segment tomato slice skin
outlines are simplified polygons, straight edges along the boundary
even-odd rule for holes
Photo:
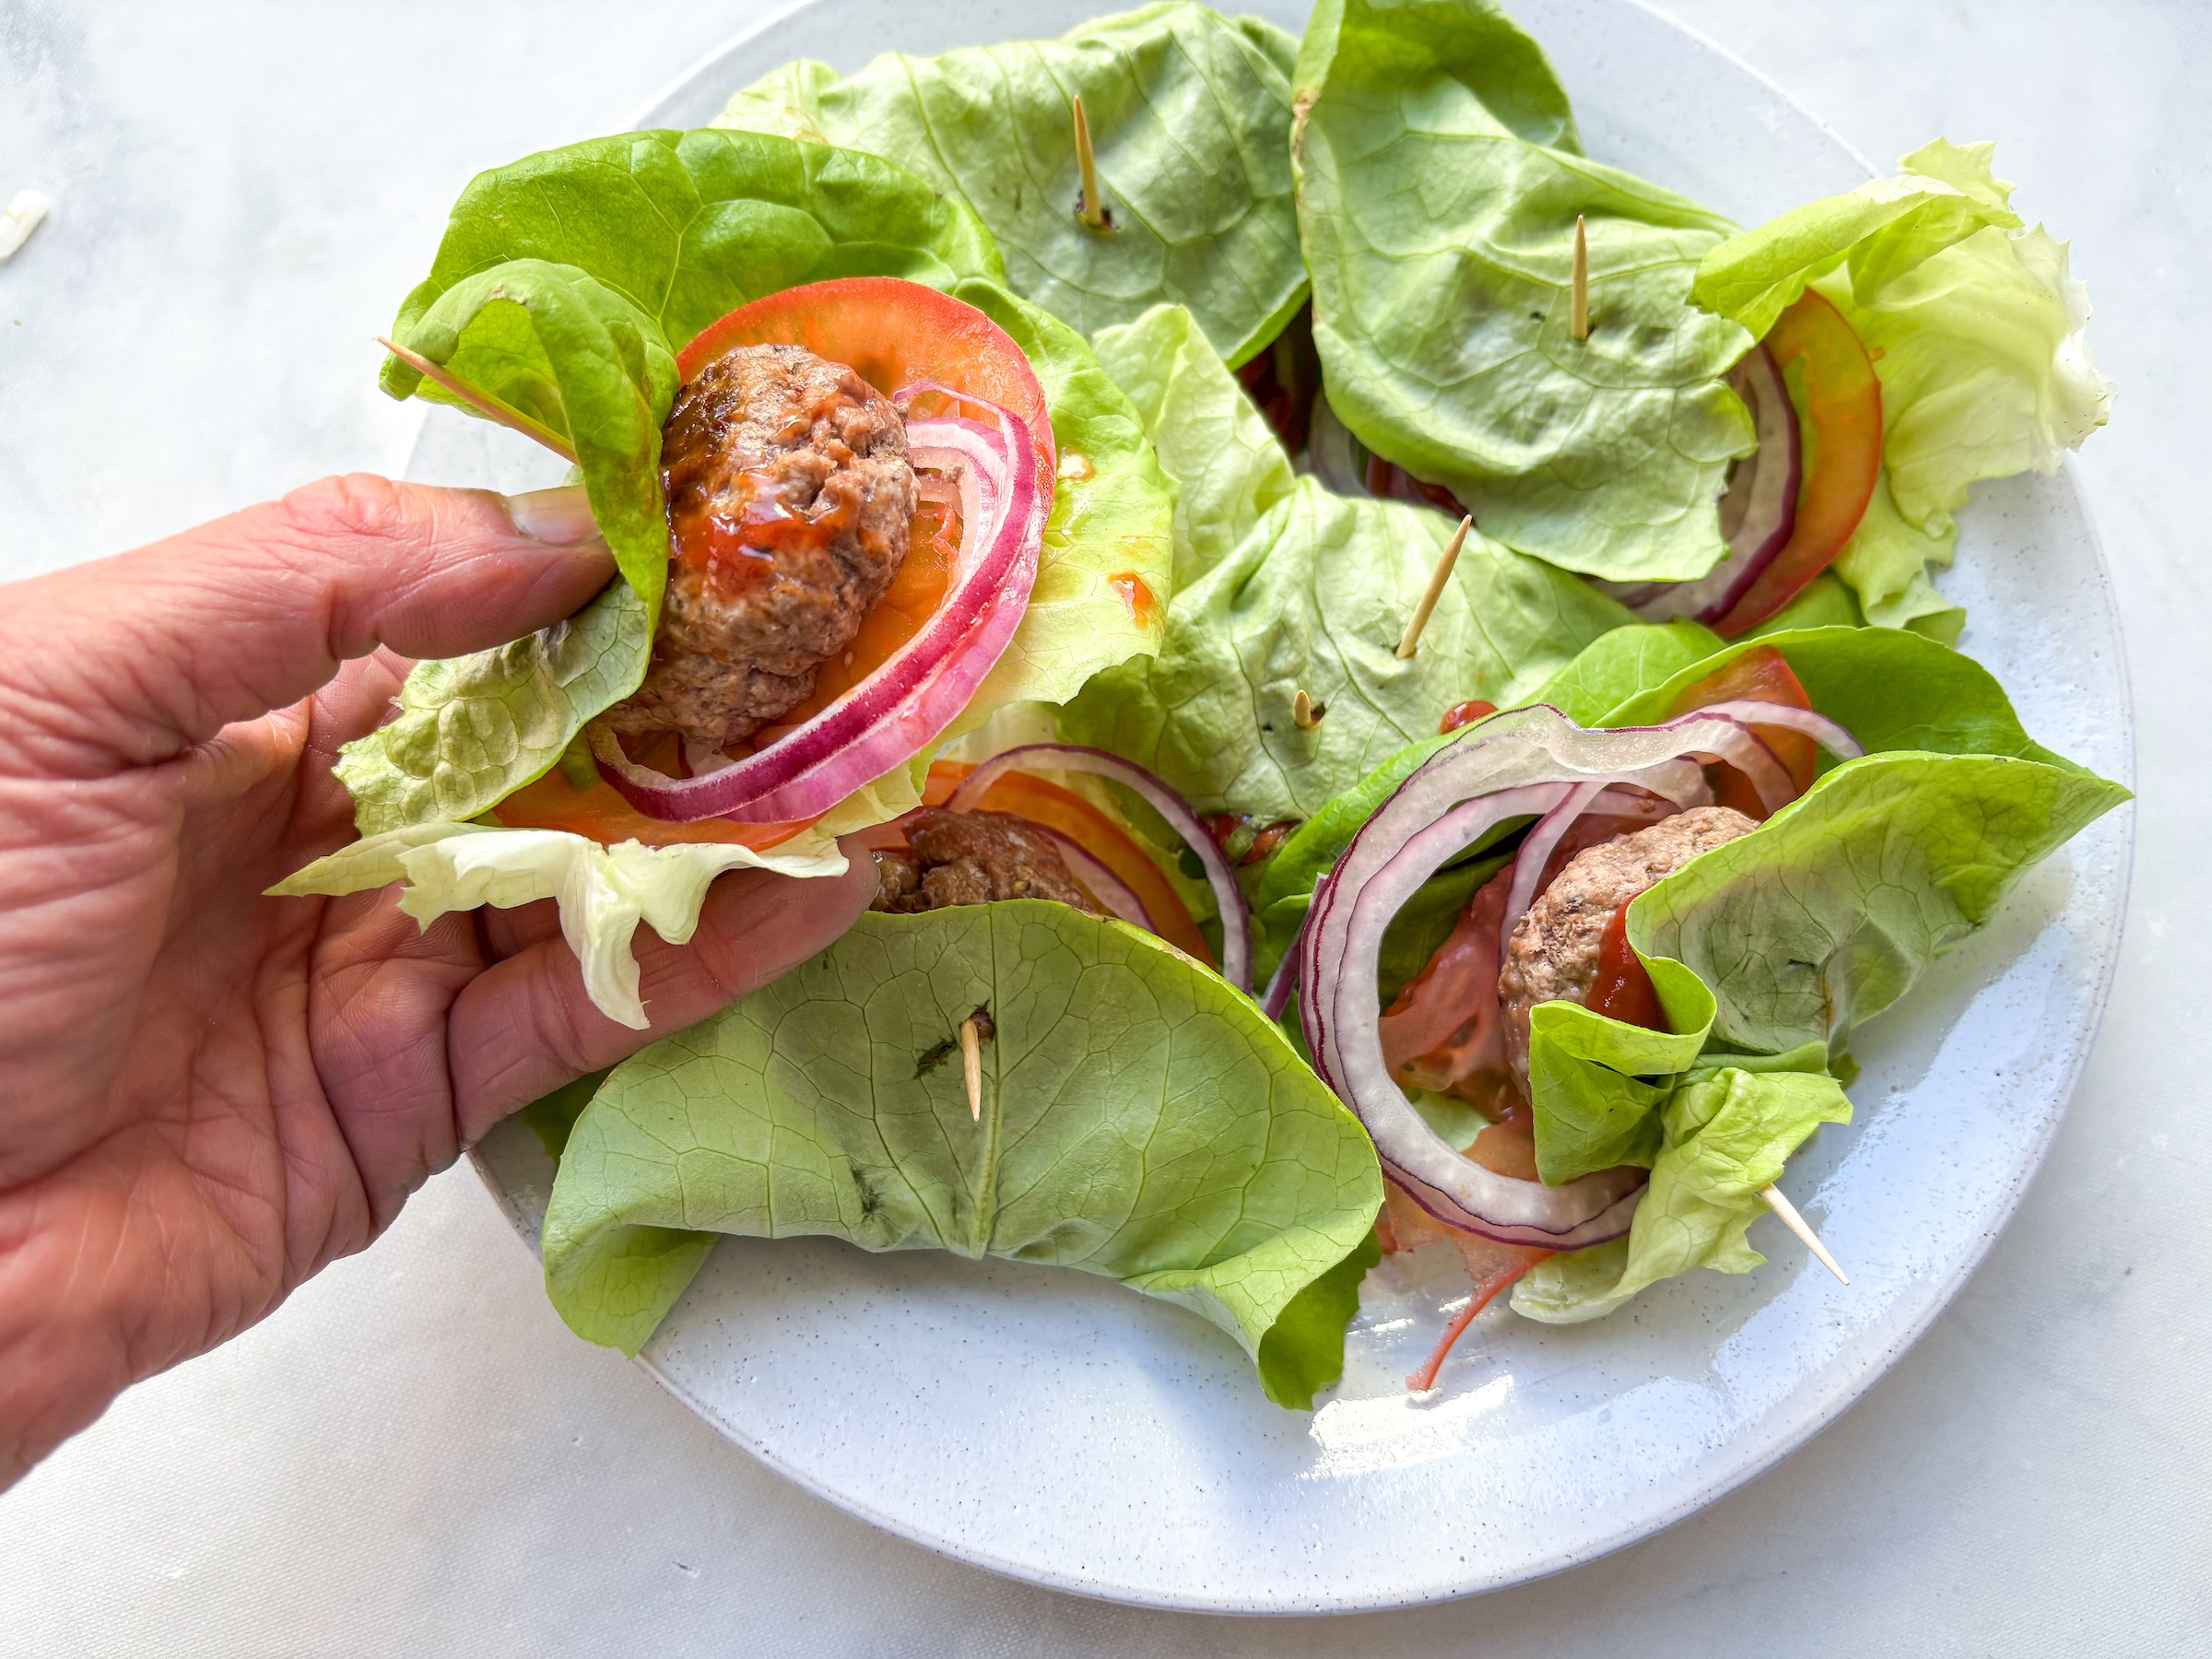
[[[1182,900],[1153,859],[1091,802],[1049,781],[1018,771],[1009,771],[995,781],[976,804],[981,809],[1013,814],[1067,836],[1119,877],[1138,897],[1164,939],[1186,954],[1211,966],[1216,959]],[[931,765],[924,794],[924,806],[942,806],[973,770],[973,766],[941,760]]]
[[[1003,406],[1029,424],[1038,457],[1040,488],[1050,493],[1058,464],[1045,396],[1027,357],[1009,335],[980,310],[936,289],[904,279],[871,276],[835,279],[782,290],[733,311],[702,331],[677,354],[678,371],[687,383],[710,362],[736,347],[772,344],[801,345],[825,359],[845,364],[888,397],[917,382],[935,382]]]
[[[739,824],[722,819],[674,822],[651,818],[639,812],[603,780],[579,792],[558,767],[500,803],[493,814],[504,828],[556,830],[576,834],[607,846],[631,840],[652,847],[708,843],[736,845],[764,851],[790,839],[807,827],[806,822],[778,824]]]
[[[1684,689],[1668,713],[1673,718],[1718,703],[1750,700],[1810,711],[1810,700],[1780,649],[1764,645],[1747,650],[1716,673]],[[1798,795],[1810,787],[1817,769],[1818,747],[1811,736],[1786,727],[1753,724],[1749,728],[1787,769]],[[1747,777],[1735,768],[1717,763],[1708,769],[1717,805],[1733,808],[1758,821],[1769,816],[1767,808]]]
[[[1800,413],[1807,458],[1792,538],[1712,629],[1724,640],[1737,637],[1777,614],[1837,558],[1858,527],[1879,477],[1882,452],[1882,403],[1879,381],[1863,343],[1833,304],[1811,288],[1783,312],[1762,342],[1786,377],[1797,364],[1804,404]]]

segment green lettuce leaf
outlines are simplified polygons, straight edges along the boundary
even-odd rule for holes
[[[1661,1145],[1653,1110],[1665,1100],[1673,1079],[1690,1069],[1706,1044],[1716,1015],[1716,1001],[1703,982],[1678,963],[1657,958],[1646,963],[1670,1029],[1663,1031],[1630,1025],[1565,1000],[1540,1004],[1530,1012],[1530,1090],[1538,1174],[1548,1184],[1560,1184],[1622,1163],[1650,1166]]]
[[[1853,589],[1831,570],[1820,573],[1776,615],[1741,637],[1757,641],[1771,634],[1819,627],[1864,628],[1868,624]],[[1943,643],[1952,643],[1938,632],[1923,629]]]
[[[1662,624],[1630,625],[1613,629],[1588,645],[1531,696],[1529,702],[1554,706],[1578,724],[1588,727],[1609,724],[1606,716],[1649,688],[1666,683],[1680,671],[1712,657],[1724,648],[1719,637],[1695,621],[1679,619]]]
[[[449,912],[488,906],[509,909],[546,899],[558,900],[563,935],[581,965],[586,990],[603,1013],[636,1030],[648,1027],[631,942],[641,922],[672,944],[686,944],[694,933],[708,888],[717,875],[739,868],[764,868],[798,878],[841,875],[847,865],[833,838],[818,830],[805,832],[766,853],[712,841],[653,848],[633,841],[608,846],[566,831],[508,829],[476,823],[433,822],[372,834],[317,861],[269,890],[276,896],[342,895],[405,882],[398,907],[423,925]]]
[[[2128,796],[2126,790],[2078,769],[1996,754],[1876,753],[1836,768],[1754,833],[1712,850],[1641,894],[1629,908],[1629,938],[1641,956],[1682,962],[1711,988],[1718,1005],[1712,1035],[1735,1049],[1777,1053],[1817,1040],[1827,1044],[1835,1069],[1847,1070],[1851,1037],[1856,1027],[1897,1001],[1928,963],[1984,924],[2024,871]]]
[[[398,694],[396,718],[342,747],[334,771],[353,795],[359,831],[371,838],[412,825],[474,818],[555,765],[588,721],[637,688],[651,659],[651,627],[641,597],[631,585],[618,580],[575,617],[506,646],[458,659],[424,661],[412,669]]]
[[[1827,627],[1783,631],[1733,643],[1629,697],[1595,722],[1612,727],[1655,724],[1670,717],[1683,693],[1751,650],[1771,646],[1782,653],[1815,710],[1841,723],[1866,751],[1922,750],[1948,755],[1989,755],[2030,759],[2065,769],[2072,764],[2032,742],[1996,678],[1972,658],[1916,633],[1886,629]]]
[[[1700,1267],[1740,1275],[1765,1261],[1745,1236],[1751,1222],[1769,1211],[1759,1194],[1781,1175],[1785,1159],[1823,1123],[1848,1124],[1852,1107],[1840,1084],[1821,1068],[1821,1049],[1817,1045],[1780,1057],[1723,1057],[1672,1089],[1657,1112],[1658,1145],[1649,1160],[1653,1175],[1625,1241],[1547,1259],[1514,1286],[1513,1311],[1548,1324],[1576,1323],[1609,1313],[1653,1283]]]
[[[824,1233],[875,1250],[929,1248],[1067,1266],[1107,1276],[1208,1318],[1253,1355],[1270,1398],[1300,1407],[1340,1370],[1342,1336],[1381,1198],[1381,1174],[1366,1135],[1249,1000],[1148,935],[1038,900],[901,915],[867,914],[829,951],[721,1016],[663,1041],[618,1067],[568,1135],[544,1230],[547,1286],[558,1310],[579,1335],[634,1354],[689,1281],[717,1232],[771,1238]],[[981,1122],[971,1121],[955,1033],[975,1009],[990,1014]]]
[[[1868,297],[1851,292],[1846,271],[1823,277],[1817,286],[1845,313],[1874,356],[1884,395],[1884,453],[1892,498],[1908,523],[1938,531],[1967,500],[1971,483],[2026,472],[2056,473],[2064,452],[2077,447],[2108,419],[2112,386],[2093,362],[2085,334],[2089,314],[2086,287],[2068,274],[2068,250],[2039,227],[2011,234],[1990,227]]]
[[[661,428],[678,388],[674,349],[656,320],[617,291],[571,264],[518,257],[461,276],[418,313],[403,316],[395,333],[400,342],[569,442],[599,527],[625,581],[641,595],[648,620],[656,618],[665,582],[667,541],[657,475]],[[385,359],[386,389],[404,377],[443,402],[445,393],[397,359]]]
[[[2106,421],[2112,391],[2087,347],[2087,289],[2068,274],[2066,247],[2021,221],[2009,206],[2012,185],[1993,176],[1993,145],[1957,147],[1940,139],[1900,161],[1900,175],[1800,208],[1712,249],[1699,273],[1697,302],[1760,334],[1808,285],[1837,305],[1868,347],[1882,386],[1888,499],[1905,525],[1940,543],[1928,558],[1947,559],[1951,516],[1976,480],[2056,470],[2061,455]],[[1897,603],[1910,585],[1888,568],[1899,555],[1892,546],[1867,610]],[[1941,614],[1915,591],[1907,619]]]
[[[1394,647],[1454,527],[1442,514],[1400,502],[1335,497],[1312,477],[1285,478],[1287,460],[1242,389],[1195,330],[1158,315],[1100,337],[1107,363],[1145,362],[1138,391],[1165,468],[1192,496],[1178,518],[1177,583],[1158,655],[1098,677],[1062,712],[1062,735],[1118,752],[1151,769],[1204,812],[1230,811],[1267,820],[1307,818],[1415,738],[1433,734],[1441,712],[1469,697],[1504,704],[1524,699],[1587,642],[1626,619],[1627,612],[1586,583],[1473,534],[1411,661],[1397,659]],[[1327,711],[1318,728],[1300,730],[1291,714],[1300,689]],[[1259,513],[1239,535],[1224,521],[1246,510]]]
[[[1944,599],[1934,586],[1929,571],[1949,567],[1955,555],[1958,532],[1946,514],[1940,525],[1924,531],[1908,523],[1895,506],[1886,468],[1877,481],[1862,521],[1831,569],[1833,575],[1852,589],[1867,622],[1877,627],[1912,629],[1946,644],[1955,644],[1964,624],[1964,610]]]
[[[735,96],[716,124],[811,137],[899,160],[971,208],[997,239],[1012,289],[1087,334],[1131,320],[1162,300],[1188,307],[1222,356],[1240,363],[1274,337],[1305,295],[1289,175],[1288,37],[1256,20],[1231,21],[1201,6],[1171,3],[1088,22],[1061,39],[957,50],[931,59],[888,53],[848,78],[816,62],[788,65]],[[1071,99],[1083,97],[1112,229],[1095,231],[1080,221]]]
[[[1491,0],[1322,0],[1304,37],[1294,82],[1299,219],[1314,295],[1314,327],[1332,407],[1369,449],[1458,494],[1492,537],[1564,568],[1622,581],[1679,580],[1705,574],[1724,554],[1715,507],[1730,460],[1755,446],[1748,413],[1721,378],[1751,343],[1741,327],[1687,304],[1699,263],[1734,227],[1682,197],[1582,156],[1565,96],[1539,50]],[[1579,344],[1570,335],[1571,247],[1577,215],[1587,218],[1592,334]]]
[[[2012,185],[1993,178],[1993,144],[1959,147],[1940,139],[1900,162],[1900,174],[1796,209],[1712,247],[1700,265],[1694,297],[1698,304],[1762,336],[1803,293],[1810,278],[1847,265],[1853,287],[1869,295],[1985,227],[2016,229],[2023,223],[2008,206]]]
[[[581,269],[653,322],[672,352],[733,309],[783,288],[841,276],[892,276],[943,288],[968,276],[1004,281],[1005,270],[989,233],[964,206],[913,172],[874,156],[764,135],[707,129],[621,134],[546,151],[477,175],[458,198],[429,276],[406,297],[397,319],[395,338],[418,349],[413,331],[448,290],[480,273],[512,261],[540,261]],[[394,360],[383,366],[383,387],[399,397],[418,389],[416,371]]]
[[[1162,304],[1130,324],[1100,330],[1093,343],[1101,369],[1124,390],[1175,490],[1172,533],[1174,564],[1171,594],[1181,594],[1229,558],[1266,512],[1296,492],[1292,463],[1265,420],[1241,390],[1187,309]]]
[[[1174,494],[1129,398],[1069,325],[988,283],[971,279],[954,286],[953,294],[993,318],[1029,357],[1046,398],[1061,466],[1034,587],[1015,638],[947,737],[977,728],[997,709],[1022,701],[1065,703],[1096,673],[1156,650],[1160,626],[1157,608],[1132,602],[1132,594],[1165,595],[1172,592]]]

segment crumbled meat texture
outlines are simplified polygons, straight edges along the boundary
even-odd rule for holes
[[[638,691],[606,716],[615,730],[630,733],[672,730],[718,749],[748,736],[811,695],[820,665],[845,649],[903,562],[918,498],[902,418],[886,398],[852,371],[794,345],[736,347],[711,363],[680,392],[663,432],[663,476],[673,548],[664,613],[647,677]]]
[[[1499,982],[1508,1062],[1524,1096],[1527,1090],[1530,1012],[1536,1004],[1556,1000],[1583,1003],[1594,983],[1603,935],[1615,914],[1634,898],[1700,854],[1757,829],[1752,819],[1727,807],[1700,807],[1580,853],[1559,874],[1516,924],[1506,948]]]
[[[918,891],[920,885],[920,872],[914,861],[908,853],[892,849],[875,852],[878,880],[878,893],[871,908],[880,911],[896,912],[901,908],[901,902]]]
[[[912,914],[953,905],[976,904],[1016,899],[1050,899],[1095,914],[1095,906],[1073,879],[1050,835],[1017,816],[983,811],[959,813],[929,807],[914,813],[907,823],[909,851],[877,853],[879,891],[873,909]]]

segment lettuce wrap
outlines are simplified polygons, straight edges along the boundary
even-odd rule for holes
[[[2068,273],[2068,247],[2024,222],[2009,205],[2013,185],[1994,176],[1994,144],[1955,146],[1941,138],[1899,161],[1899,174],[1794,210],[1711,248],[1700,264],[1692,297],[1700,306],[1760,335],[1809,287],[1835,305],[1868,348],[1883,394],[1883,475],[1858,530],[1831,568],[1855,592],[1869,623],[1916,629],[1950,643],[1964,618],[1936,593],[1928,572],[1949,565],[1958,537],[1953,517],[1973,483],[2033,470],[2047,474],[2108,418],[2112,387],[2095,365],[2085,336],[2089,312],[2085,287]]]
[[[1299,117],[1292,138],[1300,226],[1313,290],[1313,326],[1331,407],[1368,449],[1459,497],[1490,537],[1564,569],[1630,582],[1704,576],[1725,552],[1715,506],[1732,460],[1755,447],[1750,416],[1721,378],[1753,343],[1743,326],[1687,304],[1700,261],[1735,228],[1715,213],[1583,155],[1566,95],[1540,48],[1490,0],[1321,0],[1305,32],[1293,80]],[[1578,215],[1588,223],[1590,335],[1576,342],[1569,327],[1572,244]]]
[[[1784,1159],[1821,1124],[1848,1122],[1853,1033],[1904,994],[1927,965],[1985,924],[2025,870],[2126,797],[2126,792],[2033,743],[1994,678],[1968,657],[1910,630],[1830,627],[1784,630],[1726,646],[1693,622],[1622,628],[1595,641],[1534,696],[1587,726],[1644,727],[1677,712],[1683,694],[1751,650],[1778,650],[1818,712],[1849,728],[1867,753],[1840,764],[1827,756],[1810,790],[1750,833],[1705,853],[1637,897],[1627,909],[1627,938],[1651,977],[1669,1029],[1649,1030],[1563,1001],[1539,1004],[1530,1017],[1530,1091],[1538,1175],[1555,1186],[1621,1164],[1650,1168],[1652,1180],[1626,1240],[1544,1261],[1516,1286],[1512,1306],[1528,1316],[1562,1323],[1602,1315],[1653,1282],[1697,1266],[1742,1273],[1761,1260],[1744,1239]],[[1413,745],[1283,841],[1256,894],[1263,971],[1288,947],[1320,878],[1396,785],[1452,737]],[[1496,870],[1510,823],[1422,889],[1432,907],[1452,877]],[[1450,927],[1430,916],[1423,937]]]
[[[1043,390],[1058,448],[1085,465],[1057,488],[1034,589],[1018,631],[947,740],[1011,703],[1067,699],[1096,671],[1155,648],[1154,631],[1114,582],[1169,588],[1171,494],[1131,406],[1072,328],[1007,292],[993,238],[961,203],[877,157],[745,132],[645,132],[570,145],[480,175],[463,192],[429,273],[402,305],[394,338],[569,443],[622,576],[577,617],[499,650],[416,666],[400,693],[395,719],[346,747],[336,771],[354,795],[362,842],[296,874],[276,891],[335,894],[404,878],[411,914],[556,897],[594,1001],[613,1018],[643,1028],[627,943],[640,918],[677,942],[688,937],[711,876],[748,863],[798,877],[842,870],[834,835],[892,818],[917,803],[927,755],[877,780],[810,829],[762,853],[721,843],[664,846],[633,859],[559,830],[502,830],[486,815],[568,757],[592,776],[577,738],[588,722],[634,690],[644,677],[669,552],[658,466],[661,428],[677,391],[676,355],[700,330],[737,306],[788,287],[851,275],[893,276],[943,289],[991,316],[1026,353]],[[441,389],[396,359],[382,371],[387,392],[452,402]]]
[[[870,913],[824,955],[738,1005],[532,1111],[560,1159],[543,1232],[547,1288],[566,1323],[586,1338],[635,1354],[699,1270],[718,1235],[837,1237],[870,1250],[934,1249],[1073,1267],[1190,1310],[1229,1334],[1253,1359],[1268,1398],[1300,1409],[1341,1373],[1343,1335],[1374,1247],[1382,1175],[1365,1133],[1253,1003],[1148,934],[1044,901],[1020,900],[900,916]],[[971,1120],[956,1035],[964,1018],[987,1013],[981,1115]]]

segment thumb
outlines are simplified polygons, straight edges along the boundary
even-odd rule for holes
[[[386,646],[407,657],[451,656],[501,645],[573,613],[608,581],[615,568],[578,486],[509,498],[355,475],[321,482],[138,550],[6,587],[0,601],[0,742],[45,774],[83,777],[165,759],[211,737],[224,726],[295,702],[331,679],[341,663]]]

